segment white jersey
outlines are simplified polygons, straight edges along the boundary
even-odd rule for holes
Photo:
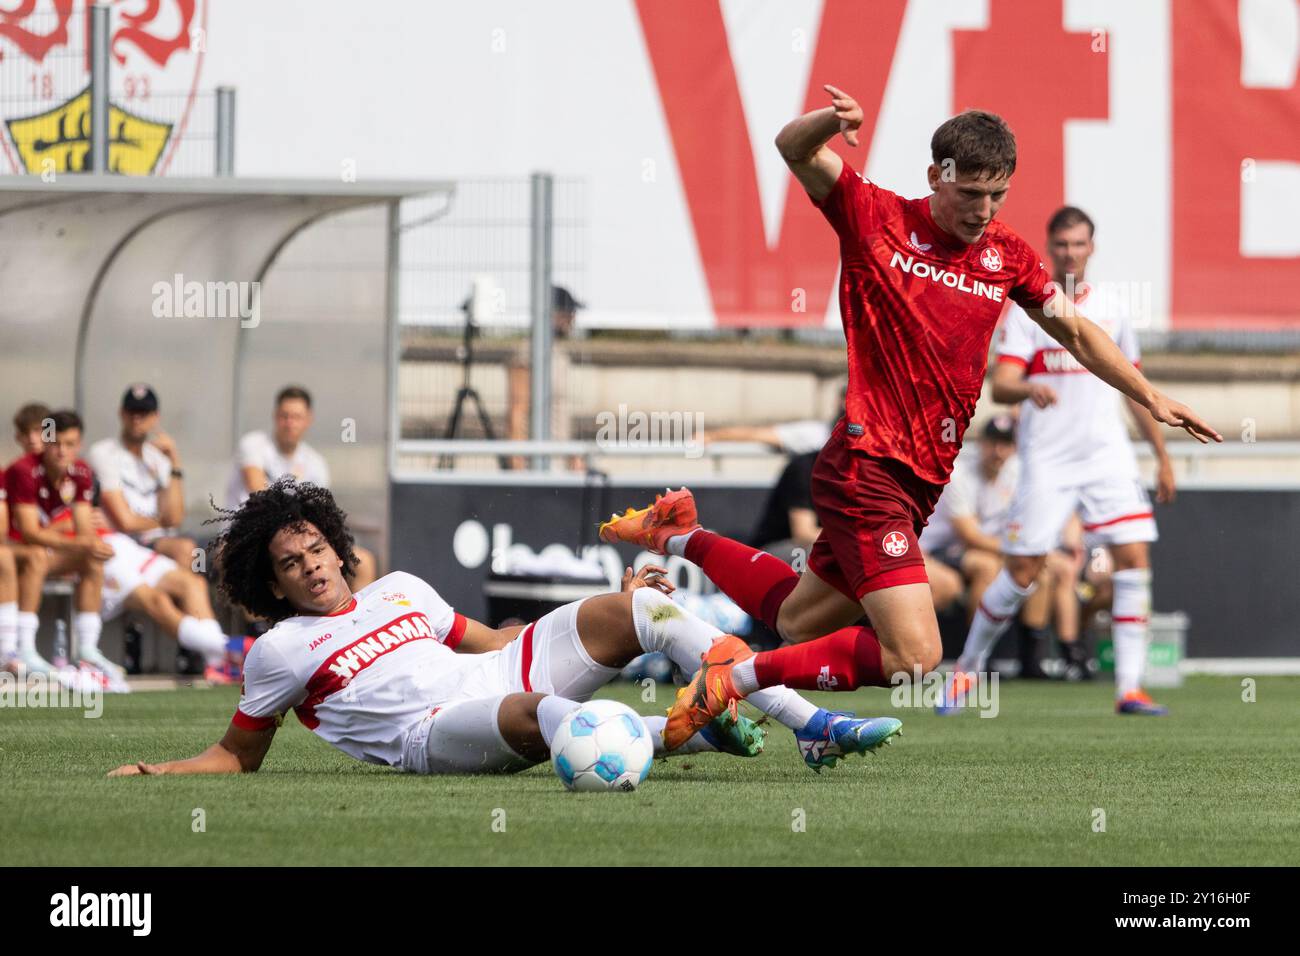
[[[409,573],[394,571],[356,593],[349,609],[330,616],[299,616],[283,620],[256,641],[245,660],[243,693],[233,723],[246,730],[265,729],[292,708],[303,725],[346,754],[367,762],[399,767],[408,731],[440,704],[452,698],[483,655],[455,654],[453,649],[463,635],[467,620],[453,610],[429,584]]]
[[[171,460],[153,444],[144,442],[139,458],[124,446],[119,437],[102,439],[91,447],[88,460],[98,479],[101,491],[121,491],[130,511],[141,516],[155,519],[159,517],[159,493],[170,485],[172,467]],[[157,529],[152,536],[162,536],[162,529]]]
[[[953,526],[953,518],[974,517],[983,534],[1000,538],[1004,532],[1008,514],[1020,474],[1020,464],[1017,456],[1012,455],[1002,466],[993,481],[986,480],[977,463],[958,461],[950,481],[938,499],[934,511],[919,540],[922,548],[929,553],[957,557],[964,547]]]
[[[254,431],[243,436],[240,441],[228,492],[228,505],[233,508],[242,504],[249,497],[243,481],[242,469],[246,467],[260,468],[266,475],[269,484],[286,475],[291,475],[300,482],[309,482],[322,487],[329,487],[330,475],[325,459],[306,442],[300,442],[291,455],[287,456],[282,453],[271,436],[263,431]]]
[[[1026,481],[1075,486],[1110,478],[1138,478],[1136,458],[1125,424],[1121,394],[1082,367],[1076,359],[1013,303],[1005,316],[997,360],[1025,367],[1029,381],[1050,384],[1058,401],[1044,410],[1025,400],[1020,407],[1017,442]],[[1108,333],[1129,360],[1140,365],[1139,347],[1129,311],[1118,297],[1091,293],[1085,284],[1076,300],[1081,312]]]

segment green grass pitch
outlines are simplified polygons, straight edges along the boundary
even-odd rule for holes
[[[153,692],[106,699],[103,717],[91,721],[72,710],[0,709],[0,831],[8,865],[115,865],[819,864],[898,865],[1005,864],[1194,865],[1293,864],[1300,857],[1300,678],[1259,678],[1254,702],[1244,702],[1240,678],[1197,678],[1157,696],[1174,711],[1165,720],[1113,716],[1109,685],[1001,684],[1000,716],[939,718],[925,710],[892,708],[887,691],[814,696],[825,705],[903,718],[904,738],[882,752],[815,776],[802,765],[789,732],[772,726],[766,754],[752,761],[711,754],[657,763],[640,790],[631,794],[569,794],[545,765],[512,777],[418,777],[360,764],[330,748],[289,717],[257,775],[104,779],[105,771],[136,758],[154,761],[191,755],[221,737],[237,699],[234,689]],[[605,692],[648,714],[659,708],[639,700],[639,689],[622,683]],[[195,811],[202,809],[206,830],[194,833]]]

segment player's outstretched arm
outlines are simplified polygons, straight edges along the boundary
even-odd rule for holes
[[[263,730],[246,730],[238,728],[232,723],[222,740],[195,756],[187,759],[156,764],[141,762],[124,765],[108,773],[109,777],[144,775],[253,772],[258,770],[272,742],[276,728],[274,724]]]
[[[1156,389],[1122,352],[1109,335],[1076,310],[1072,302],[1058,290],[1042,309],[1026,309],[1028,315],[1065,348],[1087,369],[1146,409],[1152,418],[1169,426],[1182,428],[1202,443],[1223,441],[1221,435],[1187,406],[1173,400]]]
[[[824,85],[824,89],[831,97],[832,105],[806,114],[788,123],[776,137],[775,145],[792,172],[813,199],[820,201],[830,193],[843,168],[843,160],[826,145],[837,133],[842,133],[850,146],[858,146],[857,131],[863,120],[862,110],[852,98],[833,86]]]

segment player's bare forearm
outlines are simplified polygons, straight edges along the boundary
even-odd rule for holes
[[[454,653],[471,654],[485,653],[503,648],[522,632],[523,626],[495,629],[472,619],[467,619],[466,628],[459,643],[454,648]]]
[[[1006,362],[1000,362],[994,367],[991,394],[994,401],[1000,404],[1018,404],[1030,397],[1030,386],[1020,366]]]
[[[160,504],[160,514],[157,523],[158,527],[175,528],[180,526],[184,519],[184,498],[183,487],[179,478],[173,478],[167,489],[162,494]]]
[[[814,155],[840,131],[840,122],[834,107],[830,106],[807,113],[787,123],[777,135],[774,143],[782,157],[789,165],[809,163]]]
[[[134,534],[160,527],[159,521],[132,512],[121,491],[101,491],[101,504],[111,519],[114,527],[127,534]]]
[[[125,765],[110,772],[109,777],[123,776],[175,774],[227,774],[257,771],[271,745],[276,729],[275,725],[259,730],[241,729],[232,723],[222,739],[194,757],[155,764],[140,762]]]

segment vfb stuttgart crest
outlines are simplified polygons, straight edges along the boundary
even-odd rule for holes
[[[89,165],[90,131],[90,0],[26,0],[0,8],[0,103],[0,172],[44,174],[85,171]],[[111,0],[109,22],[110,89],[108,170],[131,175],[164,174],[175,156],[193,110],[206,38],[207,0]]]
[[[885,535],[882,541],[882,548],[885,553],[891,557],[900,557],[906,554],[909,549],[909,544],[905,535],[898,531],[892,531]]]
[[[981,263],[989,272],[998,272],[1002,267],[1002,260],[998,251],[994,248],[990,246],[983,251],[980,258]]]

